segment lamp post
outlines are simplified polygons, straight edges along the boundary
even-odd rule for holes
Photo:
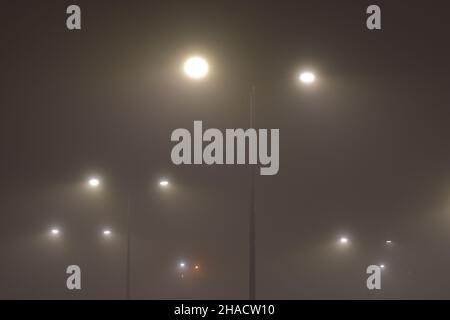
[[[131,200],[130,196],[128,196],[127,201],[127,211],[126,215],[127,225],[127,245],[126,266],[126,297],[128,301],[130,298],[130,282],[131,278],[130,267],[130,260],[131,254],[130,250],[131,246]]]
[[[249,271],[249,299],[253,301],[256,297],[256,183],[255,179],[256,173],[256,169],[253,165],[251,168],[250,185],[249,223]],[[185,74],[190,78],[196,80],[206,77],[209,71],[209,66],[206,60],[200,57],[191,57],[186,60],[183,67]],[[256,88],[254,84],[250,89],[250,103],[249,108],[250,124],[250,128],[256,128]],[[304,84],[309,85],[316,81],[316,75],[310,71],[303,71],[298,75],[298,80]]]
[[[128,193],[127,199],[126,218],[126,299],[130,300],[131,294],[131,204],[132,202],[131,197]],[[99,188],[101,184],[100,179],[96,177],[92,177],[88,179],[87,183],[90,188],[95,189]],[[165,179],[159,181],[159,185],[163,188],[167,188],[169,185],[169,181]],[[111,236],[112,233],[110,229],[106,229],[102,232],[104,236]],[[52,229],[51,232],[54,235],[58,235],[60,230],[56,229]]]
[[[251,170],[250,196],[249,225],[249,299],[254,300],[256,296],[256,232],[255,227],[256,221],[256,203],[255,199],[256,195],[255,174],[255,167],[252,165]],[[256,127],[256,89],[253,85],[250,91],[250,128]]]
[[[131,298],[131,233],[132,235],[131,228],[131,211],[132,200],[130,195],[128,195],[127,200],[127,212],[126,216],[127,222],[127,246],[126,269],[126,276],[127,274],[126,283],[126,296],[128,300]],[[159,185],[163,188],[167,188],[170,184],[168,180],[164,179],[159,181]]]

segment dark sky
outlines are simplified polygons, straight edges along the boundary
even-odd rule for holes
[[[192,128],[194,120],[202,120],[205,128],[247,128],[249,124],[248,91],[253,84],[257,89],[257,125],[261,128],[280,128],[280,170],[278,175],[256,177],[257,237],[257,299],[352,298],[450,298],[450,174],[449,5],[444,1],[172,1],[2,1],[0,5],[0,131],[0,299],[125,298],[126,218],[128,198],[131,204],[131,297],[139,299],[196,298],[246,299],[248,295],[248,224],[250,166],[178,166],[172,165],[170,133],[177,128]],[[200,53],[208,58],[212,70],[206,81],[190,82],[178,69],[190,53]],[[381,292],[369,292],[366,287],[366,266],[384,262]],[[82,31],[67,31],[65,8],[74,2],[82,8]],[[370,31],[365,27],[366,7],[378,3],[382,12],[382,31]],[[82,291],[66,290],[66,266],[76,264],[82,268]],[[295,81],[299,71],[307,66],[316,72],[318,82],[308,89]],[[178,262],[201,265],[201,271],[180,279]],[[102,187],[94,192],[86,187],[86,180],[92,173],[102,178]],[[162,176],[170,179],[171,186],[164,191],[157,185]],[[342,235],[350,237],[349,247],[341,248],[337,242]],[[114,232],[108,240],[100,234],[106,226]],[[62,234],[52,238],[48,231],[57,225]]]

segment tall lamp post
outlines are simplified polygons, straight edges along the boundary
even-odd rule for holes
[[[256,168],[252,165],[251,170],[250,197],[249,224],[249,299],[254,301],[256,294],[256,235],[255,231],[256,205],[255,196],[256,198],[255,179],[255,172]],[[256,89],[253,85],[250,92],[250,127],[256,129]]]
[[[132,201],[130,195],[127,196],[126,221],[126,299],[130,300],[131,296],[131,205]],[[88,184],[90,188],[98,188],[101,184],[100,179],[96,177],[92,177],[88,179]],[[167,188],[169,185],[169,181],[164,179],[160,180],[159,184],[161,188]],[[103,234],[107,236],[111,234],[111,230],[104,230]],[[56,235],[59,233],[59,229],[53,229],[51,232]]]
[[[127,212],[126,217],[127,231],[126,229],[127,235],[127,246],[126,267],[126,299],[129,300],[130,298],[130,284],[131,280],[130,265],[131,258],[130,260],[131,254],[130,250],[131,248],[131,199],[129,195],[127,198]]]
[[[256,183],[255,179],[256,175],[256,169],[253,165],[251,168],[250,187],[249,227],[249,296],[250,301],[256,299]],[[183,69],[187,76],[195,80],[200,80],[207,76],[209,70],[209,66],[206,60],[201,57],[196,56],[187,59],[184,64]],[[250,128],[256,128],[256,87],[253,85],[250,90]],[[309,71],[299,73],[298,80],[306,85],[312,84],[316,78],[314,73]]]

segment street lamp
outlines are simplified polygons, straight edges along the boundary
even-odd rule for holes
[[[348,244],[349,241],[347,237],[341,237],[339,241],[340,243],[340,244],[344,245]]]
[[[194,56],[187,59],[184,64],[183,69],[186,75],[191,78],[194,79],[198,80],[203,78],[208,74],[209,68],[208,62],[203,58],[198,56]]]
[[[184,272],[186,267],[186,263],[185,262],[181,262],[179,263],[180,275],[181,279],[184,279]]]
[[[314,73],[307,71],[300,73],[299,78],[300,81],[305,84],[312,84],[315,80],[316,78]]]
[[[100,180],[97,178],[95,177],[93,177],[88,180],[88,185],[93,188],[97,188],[100,184]]]
[[[167,180],[161,180],[159,183],[159,185],[163,187],[167,187],[169,185],[169,181]]]
[[[60,235],[58,234],[60,233],[59,229],[54,228],[52,229],[51,229],[50,233],[54,236]]]
[[[131,198],[131,194],[127,194],[126,220],[126,276],[126,295],[127,299],[130,299],[131,275],[131,238],[132,234],[131,229],[131,204],[132,200]],[[92,176],[87,179],[87,184],[89,187],[94,189],[100,187],[101,183],[100,177]],[[166,178],[159,181],[159,185],[164,188],[169,187],[169,182]],[[113,235],[111,229],[105,229],[101,231],[104,237],[109,237]],[[52,229],[51,234],[55,236],[59,234],[59,229]],[[191,70],[191,64],[187,71],[195,71],[195,68]]]

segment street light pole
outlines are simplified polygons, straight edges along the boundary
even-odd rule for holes
[[[256,295],[256,232],[255,228],[256,222],[256,180],[256,167],[251,165],[250,190],[249,223],[249,300],[254,300]],[[199,57],[192,57],[185,61],[184,68],[186,75],[193,79],[199,79],[203,78],[208,74],[209,68],[207,61]],[[250,89],[250,128],[254,128],[256,131],[256,88],[253,84]],[[305,84],[309,85],[315,82],[316,77],[314,73],[309,71],[304,71],[298,76],[298,80]]]
[[[128,301],[130,298],[130,258],[131,252],[130,254],[131,240],[131,200],[129,195],[127,198],[127,244],[126,271],[126,297]]]
[[[255,222],[256,209],[255,196],[255,170],[256,170],[255,166],[251,166],[250,200],[249,221],[249,300],[255,300],[256,290],[256,245]],[[250,92],[250,127],[256,129],[256,89],[253,85]]]

